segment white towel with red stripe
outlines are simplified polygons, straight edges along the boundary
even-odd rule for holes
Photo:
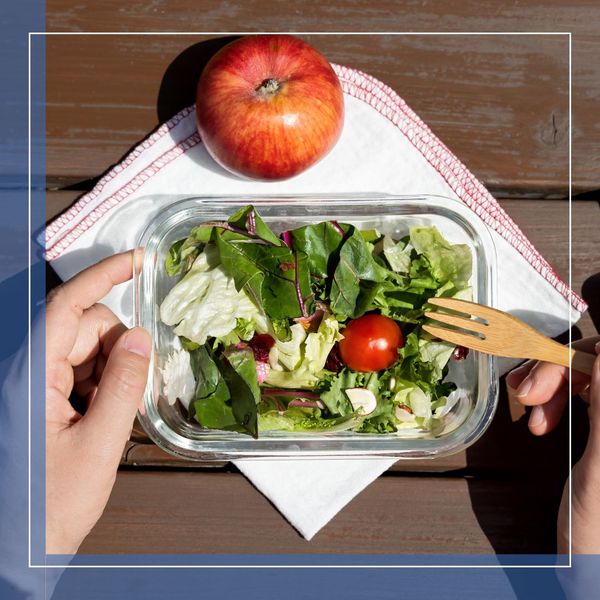
[[[552,337],[566,330],[586,308],[585,302],[568,288],[479,181],[457,159],[393,90],[366,74],[334,64],[345,94],[346,116],[342,137],[331,153],[318,164],[291,180],[280,182],[253,182],[235,178],[216,165],[204,148],[195,127],[193,107],[185,109],[155,131],[97,183],[93,190],[79,199],[77,203],[46,227],[46,257],[63,280],[105,257],[135,246],[143,229],[157,212],[175,199],[189,196],[383,192],[394,194],[434,194],[460,200],[487,224],[498,253],[498,307],[523,317],[532,325]],[[376,459],[269,461],[235,461],[236,466],[266,495],[307,540],[312,538],[343,506],[394,463],[393,459]],[[131,285],[122,285],[103,300],[127,325],[132,325]]]

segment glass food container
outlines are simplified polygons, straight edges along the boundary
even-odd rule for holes
[[[322,433],[262,431],[257,440],[243,433],[204,429],[187,418],[186,411],[178,403],[170,406],[162,394],[163,385],[161,370],[174,347],[175,335],[170,327],[161,322],[158,307],[178,278],[167,276],[164,266],[169,248],[175,241],[187,237],[192,227],[204,221],[225,220],[239,208],[253,203],[264,220],[276,233],[308,224],[326,220],[351,223],[360,229],[376,229],[398,240],[414,225],[435,225],[450,242],[468,244],[472,251],[473,261],[472,289],[474,302],[495,306],[496,253],[490,234],[481,220],[467,207],[458,201],[437,196],[393,196],[377,194],[331,196],[282,196],[196,197],[174,202],[156,216],[143,233],[137,246],[145,248],[143,264],[134,277],[134,321],[151,333],[153,341],[149,375],[144,401],[144,414],[139,413],[139,419],[151,439],[165,450],[179,457],[202,461],[221,461],[242,458],[317,458],[386,456],[400,459],[433,458],[459,452],[475,442],[485,431],[494,415],[498,398],[498,379],[496,358],[471,351],[464,361],[450,361],[449,379],[457,384],[455,403],[445,419],[443,429],[434,433],[413,429],[383,434],[367,434],[348,431]]]

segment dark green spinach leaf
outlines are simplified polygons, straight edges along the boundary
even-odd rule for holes
[[[374,282],[384,282],[390,272],[376,262],[369,247],[357,229],[351,226],[339,252],[339,261],[334,272],[330,290],[331,308],[336,315],[343,319],[350,317],[354,314],[362,280]]]
[[[252,351],[242,350],[220,357],[219,362],[219,369],[227,385],[231,399],[231,408],[236,421],[239,425],[254,437],[258,438],[257,405],[260,400],[260,392],[257,379],[256,364]]]
[[[319,277],[326,278],[336,265],[331,262],[337,263],[339,249],[345,237],[346,230],[350,227],[344,224],[340,225],[328,221],[312,225],[305,226],[291,231],[294,249],[304,252],[308,258],[308,263],[311,273]]]
[[[217,365],[204,345],[190,353],[190,364],[197,383],[194,400],[192,404],[195,418],[204,427],[220,429],[230,428],[236,424],[230,403],[230,393],[228,387],[221,374]]]
[[[282,246],[283,242],[279,238],[264,222],[254,207],[250,205],[239,210],[228,219],[228,224],[237,229],[245,231],[250,235],[276,246]]]
[[[312,295],[307,257],[304,253],[294,252],[286,246],[271,246],[236,240],[227,240],[218,235],[216,240],[222,265],[229,276],[233,277],[237,289],[247,289],[260,304],[271,319],[288,319],[308,315],[312,304]]]

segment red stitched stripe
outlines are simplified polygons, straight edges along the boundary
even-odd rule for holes
[[[74,218],[94,199],[102,192],[106,185],[131,164],[142,154],[144,150],[148,149],[168,133],[195,109],[193,105],[182,110],[169,120],[160,126],[150,135],[130,152],[122,162],[116,165],[107,173],[103,176],[89,193],[83,196],[68,210],[54,220],[46,229],[46,239],[50,238],[54,235],[65,225]]]
[[[46,260],[52,260],[56,258],[79,237],[107,213],[139,188],[149,179],[178,157],[201,142],[199,134],[196,132],[163,154],[128,183],[123,186],[108,198],[103,201],[73,229],[54,244],[46,252]]]
[[[560,279],[552,267],[541,255],[502,208],[485,188],[474,176],[431,131],[427,125],[389,88],[371,76],[347,68],[334,65],[345,92],[366,102],[375,108],[395,125],[421,153],[431,166],[443,177],[460,199],[476,213],[488,225],[503,237],[550,283],[580,312],[586,310],[587,304]],[[408,127],[397,117],[399,109],[411,122]],[[395,96],[402,101],[394,103],[390,96]]]

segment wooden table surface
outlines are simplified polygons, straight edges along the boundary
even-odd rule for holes
[[[509,405],[503,390],[498,413],[487,433],[467,451],[447,459],[398,463],[359,495],[310,542],[303,540],[271,504],[234,467],[201,465],[175,460],[147,441],[142,431],[134,428],[107,510],[80,550],[85,553],[171,552],[198,553],[366,553],[553,553],[556,512],[569,466],[567,423],[543,439],[528,435],[525,415]],[[569,38],[565,35],[303,35],[332,61],[364,70],[393,87],[490,190],[563,279],[569,278],[569,134]],[[47,0],[47,30],[61,32],[226,31],[353,31],[573,31],[573,136],[572,279],[574,289],[584,295],[592,307],[574,330],[574,336],[595,334],[600,326],[599,196],[600,172],[597,105],[600,94],[600,6],[596,1],[511,3],[477,2],[406,2],[356,0],[344,3],[303,2],[294,10],[288,2],[211,3],[200,0],[137,2]],[[47,146],[47,213],[49,220],[91,188],[100,175],[161,122],[193,102],[193,89],[207,52],[217,45],[216,35],[111,35],[46,36]],[[580,401],[573,402],[574,458],[581,454],[586,434],[586,413]]]

